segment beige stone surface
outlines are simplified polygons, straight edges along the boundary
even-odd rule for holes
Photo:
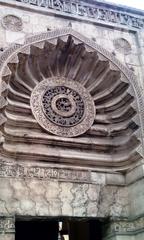
[[[0,234],[0,240],[14,240],[15,238],[15,234]]]
[[[143,240],[144,238],[144,233],[142,232],[140,233],[139,233],[136,235],[134,240]]]
[[[116,236],[108,237],[107,239],[107,237],[102,240],[136,240],[138,239],[134,237],[136,236],[131,236],[125,235],[127,236]],[[141,239],[140,238],[140,240],[141,240]]]
[[[144,212],[144,186],[143,188],[144,184],[144,179],[142,179],[138,181],[130,185],[129,185],[128,189],[129,195],[128,194],[129,202],[129,206],[130,212],[129,212],[132,217],[135,216],[139,216],[143,214]]]

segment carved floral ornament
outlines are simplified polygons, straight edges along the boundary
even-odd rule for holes
[[[132,73],[128,70],[116,59],[105,50],[88,39],[68,28],[68,29],[49,31],[49,32],[27,38],[25,44],[22,46],[15,45],[4,52],[1,56],[0,63],[0,67],[3,80],[2,82],[3,94],[8,87],[8,91],[6,96],[7,104],[2,109],[1,122],[5,139],[3,146],[2,154],[11,158],[29,159],[60,162],[67,163],[71,163],[71,156],[74,164],[79,164],[111,168],[111,166],[117,170],[128,169],[133,163],[137,163],[141,158],[141,132],[143,128],[139,132],[139,126],[142,127],[143,109],[143,102],[137,82]],[[141,115],[136,114],[138,109]],[[80,154],[80,149],[84,154]]]
[[[37,85],[34,89],[31,95],[31,105],[32,111],[36,119],[41,126],[46,130],[54,134],[62,136],[70,137],[79,135],[85,132],[90,128],[94,121],[95,113],[94,103],[91,98],[91,97],[84,87],[78,83],[70,80],[59,77],[55,78],[57,77],[44,80]]]
[[[17,16],[9,14],[9,15],[4,16],[2,19],[2,24],[5,29],[8,30],[12,31],[17,32],[22,30],[23,24],[21,18],[20,18]]]

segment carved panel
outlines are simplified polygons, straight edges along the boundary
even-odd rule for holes
[[[124,54],[129,54],[131,51],[131,45],[130,44],[126,39],[122,38],[117,38],[119,39],[115,39],[113,42],[115,49],[120,52]]]
[[[0,217],[0,233],[11,233],[15,232],[15,223],[14,218],[10,217]]]
[[[2,22],[3,27],[8,30],[15,31],[13,32],[21,31],[23,26],[22,21],[19,17],[12,15],[7,15],[3,17]]]
[[[122,220],[117,220],[110,223],[106,226],[105,231],[106,229],[105,234],[107,237],[114,234],[120,234],[129,235],[130,233],[134,233],[133,234],[138,231],[143,231],[144,227],[144,217],[142,217],[137,219],[131,220],[132,221],[126,219]]]

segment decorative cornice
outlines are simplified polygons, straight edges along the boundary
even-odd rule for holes
[[[11,233],[15,233],[15,221],[14,217],[1,217],[0,215],[0,234]]]
[[[28,6],[33,8],[33,10],[47,10],[51,13],[55,13],[59,15],[66,15],[67,17],[76,18],[82,18],[83,20],[87,20],[101,24],[110,24],[115,26],[118,27],[118,25],[122,27],[126,27],[134,29],[139,29],[144,28],[144,18],[142,13],[144,12],[140,11],[140,13],[134,9],[131,9],[131,11],[128,11],[128,8],[112,6],[112,4],[108,4],[91,1],[89,1],[89,3],[85,1],[79,1],[71,0],[73,1],[57,0],[47,0],[43,1],[39,0],[26,0],[28,1],[22,0],[15,0],[15,2],[21,3],[27,7]]]

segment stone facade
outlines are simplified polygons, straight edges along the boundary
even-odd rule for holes
[[[144,236],[144,207],[143,203],[144,197],[143,189],[144,169],[143,161],[144,147],[144,102],[143,98],[144,90],[143,73],[144,57],[144,13],[135,9],[126,8],[99,1],[72,1],[12,0],[6,1],[0,0],[0,47],[1,51],[0,58],[1,94],[0,103],[1,147],[0,170],[0,240],[7,239],[14,239],[15,229],[15,222],[18,216],[30,218],[43,217],[55,217],[59,216],[85,218],[96,218],[103,221],[103,240],[142,240]],[[52,110],[48,108],[48,101],[45,109],[41,109],[41,99],[44,92],[49,94],[47,86],[43,89],[41,83],[47,83],[47,79],[57,79],[53,87],[62,89],[60,93],[52,98]],[[47,116],[53,109],[53,120],[47,120]],[[78,108],[81,115],[74,115]],[[61,117],[55,119],[55,112]],[[71,131],[66,129],[72,124]],[[76,119],[69,119],[72,115]],[[67,91],[72,93],[68,96]],[[35,92],[36,98],[32,97]]]

